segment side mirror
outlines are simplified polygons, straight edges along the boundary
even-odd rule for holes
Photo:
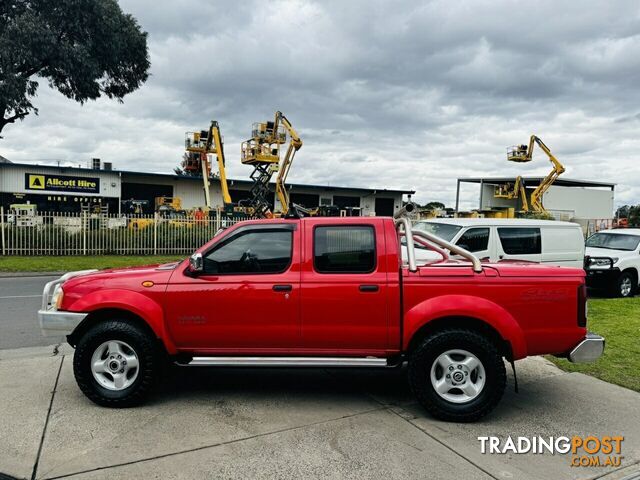
[[[190,258],[189,263],[190,267],[190,271],[193,273],[199,273],[203,271],[203,258],[201,253],[194,253]]]

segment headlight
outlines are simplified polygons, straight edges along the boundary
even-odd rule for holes
[[[589,260],[588,267],[591,268],[601,269],[612,268],[614,263],[618,260],[617,258],[601,257],[590,257]]]
[[[52,309],[57,310],[59,309],[62,303],[64,292],[61,285],[57,285],[54,291],[51,298],[51,305]]]

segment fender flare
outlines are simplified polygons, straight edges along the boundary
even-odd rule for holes
[[[640,281],[640,269],[635,265],[630,265],[620,270],[620,273],[631,270],[636,277],[636,279]]]
[[[131,313],[142,319],[151,329],[157,337],[161,340],[169,354],[175,354],[177,350],[175,346],[168,337],[165,326],[163,309],[157,302],[146,296],[140,293],[123,289],[100,289],[85,295],[73,303],[69,308],[72,311],[90,313],[107,309],[116,309],[126,311]]]
[[[436,319],[447,317],[464,317],[476,319],[486,323],[499,333],[502,338],[510,343],[514,359],[519,359],[527,356],[527,346],[524,333],[521,327],[509,312],[499,305],[485,298],[469,295],[444,295],[426,300],[414,306],[405,314],[404,329],[403,349],[407,350],[410,342],[414,335],[424,326]]]

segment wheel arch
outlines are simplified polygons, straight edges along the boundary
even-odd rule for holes
[[[102,308],[91,311],[80,324],[76,327],[72,333],[67,336],[67,342],[75,348],[78,342],[83,335],[93,327],[103,322],[116,319],[138,326],[149,334],[158,344],[164,350],[170,353],[169,349],[173,345],[166,345],[163,339],[147,320],[127,309],[109,307],[107,308]]]
[[[501,306],[485,298],[466,295],[445,295],[424,301],[410,309],[405,315],[405,337],[403,343],[404,350],[408,351],[428,335],[436,331],[452,327],[460,327],[478,331],[497,341],[505,357],[516,360],[527,356],[527,346],[524,332],[512,315]]]
[[[406,351],[410,353],[417,348],[424,339],[437,332],[454,328],[459,328],[474,331],[480,333],[489,338],[496,343],[501,354],[509,360],[513,360],[513,349],[510,341],[503,338],[501,334],[492,326],[488,323],[477,318],[460,316],[448,317],[445,316],[434,319],[422,325],[414,334],[411,338]]]
[[[633,266],[631,266],[624,268],[621,272],[621,274],[627,273],[631,273],[635,278],[636,282],[636,288],[638,285],[639,280],[640,282],[640,277],[639,272],[637,267]]]
[[[83,296],[70,305],[69,310],[89,314],[77,328],[88,328],[97,320],[104,320],[106,316],[116,314],[129,321],[142,323],[145,327],[150,329],[156,338],[160,339],[164,347],[169,354],[176,354],[175,346],[169,337],[165,328],[163,308],[153,299],[138,292],[124,289],[106,289],[96,291]],[[76,336],[75,330],[71,336]]]

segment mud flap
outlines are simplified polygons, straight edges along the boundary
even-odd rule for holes
[[[515,363],[513,359],[511,359],[510,362],[512,368],[514,379],[514,381],[515,393],[519,393],[517,377],[516,372]]]

